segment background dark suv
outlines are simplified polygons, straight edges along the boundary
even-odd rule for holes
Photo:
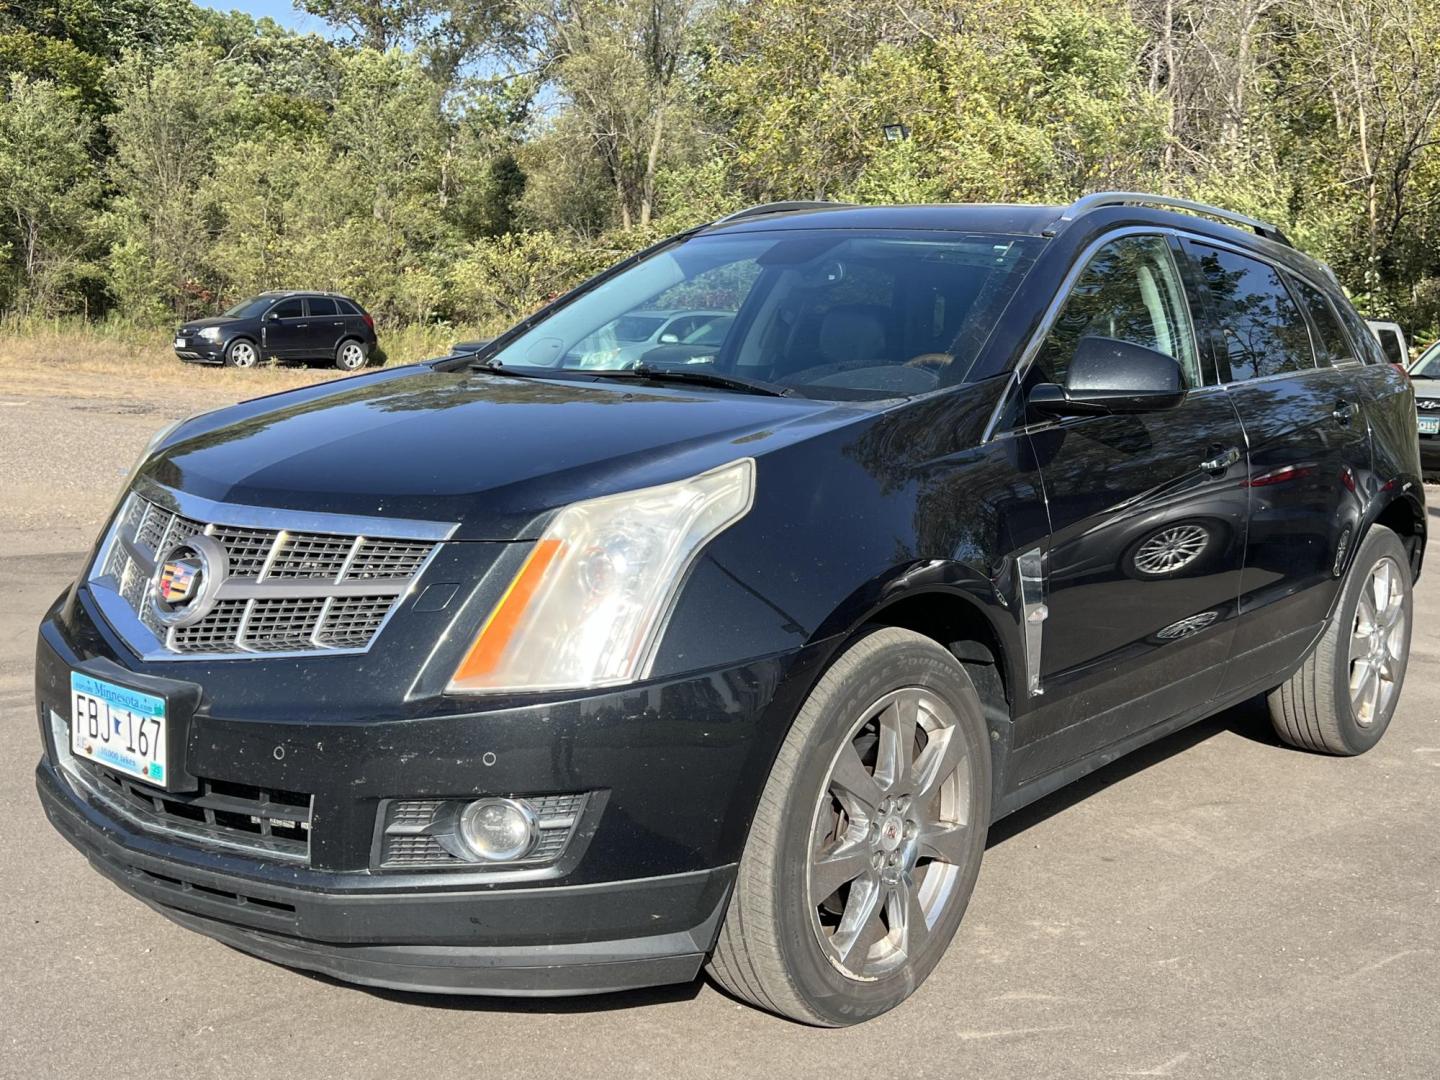
[[[176,354],[184,362],[219,364],[242,368],[251,368],[263,360],[306,361],[325,360],[348,372],[363,368],[377,344],[373,318],[353,299],[334,293],[279,291],[262,293],[236,304],[220,316],[188,322],[178,329],[174,343]]]

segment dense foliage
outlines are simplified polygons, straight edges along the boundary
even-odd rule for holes
[[[444,0],[299,0],[334,29],[326,38],[176,0],[0,0],[0,310],[13,317],[76,313],[158,325],[268,286],[329,287],[353,293],[387,322],[499,326],[651,238],[754,201],[823,197],[856,201],[1066,200],[1099,188],[1151,189],[1192,196],[1267,216],[1332,264],[1367,314],[1397,316],[1422,337],[1440,328],[1440,0]]]

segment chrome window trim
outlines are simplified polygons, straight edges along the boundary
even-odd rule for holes
[[[1080,275],[1098,250],[1110,241],[1132,235],[1154,235],[1209,244],[1258,261],[1275,271],[1283,283],[1285,273],[1294,274],[1325,293],[1310,277],[1240,244],[1179,227],[1164,225],[1132,225],[1115,229],[1098,237],[1085,247],[1076,258],[1047,307],[1040,323],[1024,347],[988,420],[980,440],[981,445],[1003,438],[1054,426],[1058,420],[997,431],[1003,410],[1028,370]],[[1190,390],[1187,396],[1307,374],[1303,370],[1279,373],[1254,379],[1221,381]],[[1320,366],[1317,353],[1314,370],[1340,370],[1352,365],[1369,366],[1357,358],[1344,364]],[[1189,312],[1193,335],[1195,331],[1193,312]]]

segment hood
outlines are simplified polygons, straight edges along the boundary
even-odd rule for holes
[[[465,372],[443,373],[422,367],[392,370],[259,399],[198,417],[176,428],[142,470],[158,483],[213,500],[278,508],[459,523],[456,539],[509,540],[536,536],[549,512],[570,502],[680,479],[742,457],[755,456],[872,413],[873,409],[809,400],[613,383],[531,379]]]
[[[186,333],[193,333],[203,328],[224,326],[240,321],[232,317],[224,316],[218,316],[188,321],[180,327],[180,331]]]

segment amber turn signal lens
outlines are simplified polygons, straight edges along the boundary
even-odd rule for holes
[[[482,678],[491,675],[499,666],[506,648],[514,634],[524,612],[549,567],[564,545],[559,539],[543,539],[538,541],[482,628],[471,649],[454,676],[457,681]]]

